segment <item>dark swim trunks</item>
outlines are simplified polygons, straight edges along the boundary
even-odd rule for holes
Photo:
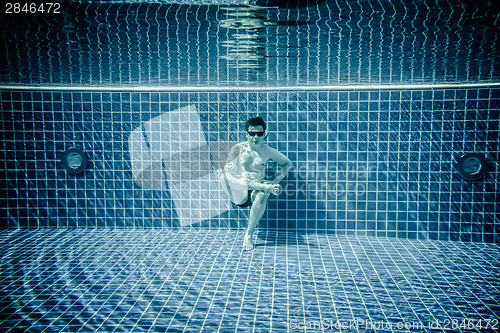
[[[251,195],[253,191],[254,190],[248,190],[248,194],[246,202],[245,202],[241,204],[236,205],[236,206],[241,207],[249,207],[252,203],[251,199]]]

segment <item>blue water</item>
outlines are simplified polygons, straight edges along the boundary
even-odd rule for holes
[[[0,18],[5,47],[1,49],[0,80],[1,84],[103,86],[300,86],[370,84],[459,83],[499,82],[500,40],[498,34],[500,7],[493,1],[282,1],[256,2],[263,6],[193,5],[108,1],[88,3],[63,2],[60,14],[2,14]]]
[[[294,331],[427,332],[486,332],[498,330],[500,287],[498,194],[500,190],[499,163],[500,86],[499,7],[494,1],[256,1],[252,5],[197,5],[191,4],[96,1],[62,2],[60,14],[1,12],[0,113],[0,207],[0,332],[290,332]],[[267,143],[290,157],[295,167],[283,182],[283,193],[271,199],[255,234],[256,250],[244,253],[241,248],[249,210],[233,207],[218,189],[218,176],[228,146],[244,139],[244,121],[257,115],[265,117],[269,130]],[[458,173],[457,160],[467,152],[478,152],[486,157],[486,175],[470,182]],[[65,151],[76,146],[89,160],[83,172],[74,175],[62,164]],[[275,172],[276,165],[269,164],[267,174]]]

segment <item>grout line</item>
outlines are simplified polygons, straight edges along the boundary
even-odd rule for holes
[[[244,86],[240,87],[222,86],[218,87],[202,86],[39,86],[7,85],[0,85],[0,90],[22,90],[55,91],[63,90],[74,91],[110,91],[165,92],[187,92],[210,91],[274,91],[278,90],[283,91],[290,91],[303,90],[307,91],[326,90],[341,90],[345,91],[358,90],[381,90],[402,89],[406,90],[423,89],[439,89],[448,88],[452,89],[461,88],[488,87],[500,87],[500,82],[485,82],[483,83],[453,83],[431,84],[418,84],[396,85],[387,84],[385,85],[336,85],[314,86],[288,86],[264,87]]]

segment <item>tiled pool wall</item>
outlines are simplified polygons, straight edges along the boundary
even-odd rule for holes
[[[153,120],[181,115],[178,124],[189,126],[196,120],[201,139],[209,147],[243,140],[245,120],[258,114],[267,120],[269,132],[267,143],[287,155],[294,162],[294,168],[282,184],[284,189],[279,196],[270,198],[267,211],[260,223],[260,228],[404,238],[473,241],[500,243],[499,194],[499,132],[500,88],[491,85],[479,87],[388,89],[306,90],[202,91],[64,90],[5,90],[1,91],[2,129],[0,168],[2,182],[0,227],[5,228],[157,228],[181,227],[242,228],[246,226],[246,211],[227,204],[227,198],[218,191],[216,178],[198,180],[192,179],[182,188],[180,200],[173,195],[173,183],[163,182],[162,186],[139,186],[137,180],[137,153],[131,134],[139,130],[145,141],[152,140]],[[488,173],[478,181],[463,180],[456,170],[456,158],[467,152],[483,152],[488,160]],[[69,173],[61,164],[62,153],[71,146],[82,149],[88,158],[87,170],[77,175]],[[220,169],[223,154],[211,152],[211,172]],[[213,208],[214,203],[221,206],[219,213],[207,212],[203,207]],[[186,224],[185,212],[198,216]],[[143,143],[142,150],[153,149],[153,142]],[[193,117],[183,124],[182,115],[188,113]],[[175,110],[189,106],[180,113]]]

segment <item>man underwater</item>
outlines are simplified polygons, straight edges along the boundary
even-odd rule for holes
[[[248,226],[244,237],[243,250],[251,250],[255,247],[252,242],[252,238],[253,232],[258,222],[264,214],[270,194],[278,195],[280,191],[279,183],[288,173],[293,166],[292,162],[284,155],[275,149],[268,146],[264,141],[267,136],[265,121],[260,117],[248,119],[245,125],[248,140],[237,144],[229,151],[227,162],[224,168],[221,178],[221,182],[224,190],[234,204],[240,207],[250,207],[250,212],[248,220]],[[273,181],[264,181],[266,165],[269,160],[275,161],[281,168]]]

